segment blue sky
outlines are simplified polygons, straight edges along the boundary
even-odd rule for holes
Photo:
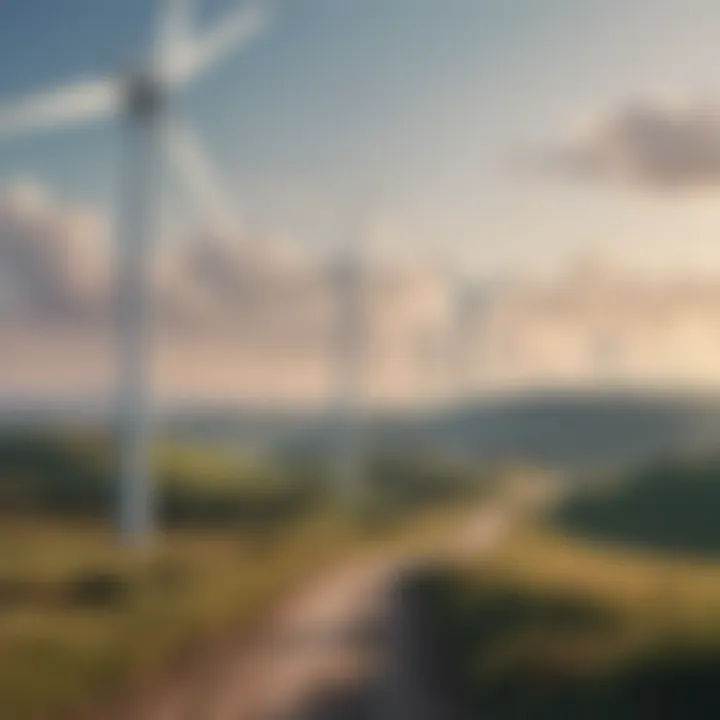
[[[720,5],[707,0],[279,0],[277,15],[265,34],[187,91],[179,103],[201,133],[209,152],[241,208],[255,222],[310,240],[336,232],[359,186],[369,192],[378,227],[393,241],[443,247],[483,269],[541,265],[561,260],[579,249],[603,247],[643,263],[699,257],[719,263],[720,216],[714,199],[658,199],[630,190],[533,179],[518,171],[511,159],[522,147],[549,142],[580,114],[608,110],[648,93],[665,92],[682,97],[709,97],[717,90],[716,70],[720,65]],[[0,16],[0,99],[77,77],[122,67],[149,46],[157,6],[152,0],[4,0]],[[112,203],[119,135],[112,122],[96,126],[0,143],[0,178],[34,177],[65,197],[107,204]],[[211,23],[238,4],[238,0],[197,0],[199,23]]]

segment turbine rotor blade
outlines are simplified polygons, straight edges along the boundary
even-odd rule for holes
[[[230,16],[222,20],[213,28],[205,32],[191,44],[187,44],[184,51],[175,56],[171,67],[167,69],[167,80],[174,84],[181,84],[191,80],[221,60],[232,51],[241,49],[260,34],[270,21],[270,14],[266,6],[250,5],[240,9]]]
[[[191,37],[191,0],[165,0],[161,6],[161,13],[159,18],[155,52],[156,65],[161,73],[171,73],[175,65],[182,62],[183,55],[187,53]]]
[[[239,221],[231,200],[220,182],[197,137],[186,124],[168,120],[166,127],[166,146],[170,159],[185,185],[200,206],[212,229],[221,232],[228,232],[238,228]]]
[[[123,104],[123,90],[120,82],[107,79],[89,79],[24,98],[6,105],[0,105],[0,137],[17,135],[40,130],[51,130],[59,127],[87,122],[109,116],[121,109]]]

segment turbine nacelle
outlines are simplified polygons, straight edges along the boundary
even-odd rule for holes
[[[150,72],[146,71],[139,71],[131,74],[125,81],[124,89],[126,110],[131,117],[142,118],[153,118],[159,115],[165,106],[169,93],[168,86]]]

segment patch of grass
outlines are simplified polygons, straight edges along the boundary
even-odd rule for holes
[[[557,510],[554,519],[557,526],[571,534],[592,538],[621,545],[632,545],[665,553],[712,556],[720,552],[720,526],[716,520],[716,509],[720,504],[720,457],[659,463],[639,470],[613,483],[600,482],[590,490],[572,497]]]
[[[163,443],[154,448],[153,464],[157,487],[158,511],[164,523],[175,525],[228,525],[252,522],[281,523],[305,514],[324,498],[325,490],[317,479],[300,473],[297,468],[266,457],[252,457],[227,450],[210,449],[198,446]],[[108,438],[100,436],[31,433],[11,434],[0,436],[0,512],[13,516],[107,520],[113,517],[117,503],[116,450]]]
[[[0,522],[0,546],[7,550],[0,559],[0,621],[0,717],[15,720],[60,720],[88,710],[103,698],[127,691],[160,673],[174,660],[208,645],[229,632],[240,633],[255,623],[276,598],[330,566],[365,553],[390,552],[427,547],[457,518],[458,509],[449,509],[442,513],[372,530],[340,514],[328,512],[279,528],[270,543],[259,543],[256,530],[173,530],[162,535],[153,549],[143,554],[118,548],[114,533],[98,524],[74,522],[6,521]]]
[[[441,572],[430,580],[424,594],[429,616],[446,634],[450,648],[448,662],[453,664],[469,706],[498,718],[588,718],[715,717],[709,709],[720,707],[720,567],[714,563],[631,551],[566,537],[538,528],[521,530],[494,553]]]
[[[94,705],[98,699],[148,681],[175,660],[231,631],[240,632],[252,625],[274,600],[322,569],[360,553],[405,551],[424,547],[458,518],[459,490],[441,492],[445,476],[439,468],[429,475],[420,468],[406,468],[391,513],[363,512],[359,518],[343,507],[309,466],[201,447],[165,444],[156,448],[154,459],[161,526],[166,530],[148,553],[120,548],[111,525],[117,497],[112,445],[100,436],[36,434],[0,436],[0,720],[65,720]],[[419,483],[436,506],[429,510],[429,502],[411,503]],[[385,507],[387,494],[373,496],[375,506]]]

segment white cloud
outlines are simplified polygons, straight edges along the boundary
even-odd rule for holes
[[[651,189],[672,190],[699,188],[715,188],[720,186],[720,103],[712,101],[686,102],[656,99],[634,102],[598,117],[546,151],[534,154],[533,163],[540,169],[575,177],[602,180]]]
[[[327,385],[332,382],[335,332],[342,289],[335,285],[328,261],[273,238],[261,236],[240,238],[201,237],[181,244],[165,243],[157,257],[155,276],[155,321],[159,378],[174,378],[170,393],[207,385],[220,392],[244,392],[264,386],[268,393],[284,386],[317,387],[320,374]],[[0,197],[0,340],[7,349],[0,361],[0,386],[26,387],[75,384],[85,387],[83,377],[108,375],[113,287],[112,249],[106,220],[91,211],[57,202],[40,188],[25,184],[8,188]],[[442,276],[430,266],[389,266],[373,269],[365,285],[369,343],[378,377],[385,377],[383,394],[401,385],[400,378],[416,378],[428,354],[438,354],[449,313]],[[416,391],[424,386],[417,378],[408,383]],[[104,362],[106,372],[89,371]],[[43,360],[50,356],[55,359],[50,367]]]
[[[485,309],[483,319],[476,329],[478,364],[483,371],[478,381],[486,386],[548,384],[574,385],[597,384],[680,387],[697,385],[718,386],[716,367],[720,359],[720,337],[717,333],[717,318],[720,314],[720,291],[715,277],[687,276],[644,278],[596,258],[579,263],[549,282],[518,282],[499,289]]]
[[[720,306],[717,278],[690,275],[650,279],[599,258],[586,259],[545,283],[521,278],[477,292],[452,294],[448,270],[435,263],[405,256],[390,262],[373,261],[362,286],[369,371],[367,390],[374,399],[428,400],[461,387],[479,389],[555,384],[717,384],[720,342],[716,329]],[[216,395],[243,398],[316,398],[328,394],[337,378],[337,324],[345,289],[325,259],[265,236],[234,239],[202,238],[183,244],[166,244],[156,264],[156,382],[163,395]],[[112,265],[107,221],[91,210],[64,205],[31,184],[9,188],[0,199],[0,393],[87,391],[106,386],[112,376],[111,313]]]
[[[3,290],[0,296],[0,316],[3,324],[66,324],[73,327],[78,324],[95,323],[107,312],[107,228],[101,217],[89,210],[78,207],[65,208],[56,203],[37,186],[24,183],[9,188],[0,199],[0,274]]]

